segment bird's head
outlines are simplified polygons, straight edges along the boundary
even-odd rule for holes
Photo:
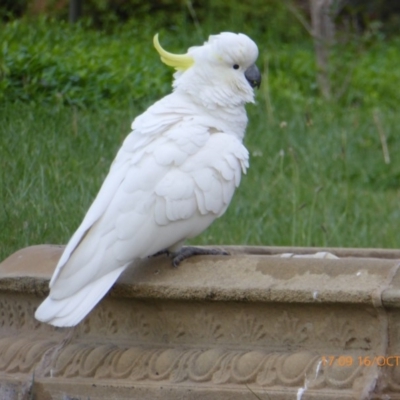
[[[166,51],[162,48],[158,40],[158,35],[154,35],[154,45],[164,63],[176,69],[175,78],[173,85],[175,90],[182,90],[195,98],[207,107],[214,108],[218,106],[232,107],[249,102],[254,102],[254,93],[253,88],[261,86],[261,75],[255,64],[258,54],[258,47],[247,35],[224,32],[218,35],[211,36],[203,45],[189,48],[186,54],[173,54]]]

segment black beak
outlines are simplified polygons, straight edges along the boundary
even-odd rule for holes
[[[245,71],[245,76],[251,87],[255,88],[255,87],[259,88],[261,84],[261,74],[259,70],[255,64],[251,66]]]

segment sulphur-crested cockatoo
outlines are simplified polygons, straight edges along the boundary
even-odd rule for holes
[[[189,48],[186,54],[178,55],[167,52],[160,45],[156,34],[154,44],[164,63],[176,69],[173,84],[173,92],[151,106],[132,123],[132,130],[123,143],[98,194],[79,227],[68,243],[60,259],[50,282],[50,293],[34,314],[38,320],[57,326],[73,326],[80,322],[104,296],[127,266],[135,261],[165,250],[172,256],[175,266],[188,256],[204,253],[201,249],[182,247],[184,241],[199,234],[225,212],[248,164],[248,152],[242,143],[247,122],[245,103],[254,102],[253,88],[260,85],[261,75],[255,64],[259,52],[256,45],[247,35],[224,32],[209,38],[202,46]]]

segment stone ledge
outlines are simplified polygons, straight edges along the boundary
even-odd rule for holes
[[[400,304],[400,251],[372,249],[324,249],[245,247],[226,247],[232,256],[220,257],[194,257],[174,270],[165,256],[146,260],[125,273],[109,294],[81,324],[74,328],[55,328],[38,322],[33,318],[34,310],[46,294],[48,281],[64,247],[43,245],[20,250],[0,263],[0,399],[11,399],[159,399],[253,399],[257,398],[290,399],[354,399],[383,398],[400,399]],[[321,250],[335,253],[340,259],[280,258],[280,253],[312,254]]]
[[[169,259],[163,256],[143,261],[123,274],[111,292],[111,296],[134,298],[152,298],[227,301],[316,303],[321,302],[378,304],[387,302],[387,306],[400,307],[400,273],[394,276],[400,263],[400,251],[381,250],[333,249],[324,249],[248,247],[225,246],[232,256],[204,257],[196,257],[188,260],[179,269],[172,268]],[[0,264],[0,290],[22,292],[43,295],[48,294],[48,282],[63,250],[63,246],[41,245],[23,249],[15,253]],[[342,258],[336,259],[293,258],[278,258],[280,254],[291,252],[297,254],[313,254],[320,250],[329,251]],[[392,282],[399,284],[393,287],[388,284]],[[382,298],[376,296],[384,291]]]

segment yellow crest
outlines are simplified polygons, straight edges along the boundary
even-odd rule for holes
[[[175,54],[168,52],[162,48],[159,42],[158,38],[158,34],[156,34],[153,39],[153,44],[160,56],[162,62],[169,66],[173,67],[177,70],[185,70],[191,67],[194,63],[194,59],[186,53],[187,54]]]

